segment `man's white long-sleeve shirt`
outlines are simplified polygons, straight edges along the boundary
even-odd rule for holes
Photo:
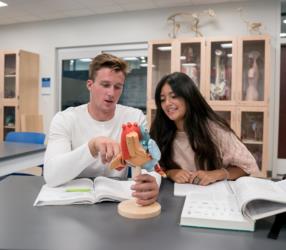
[[[118,104],[114,116],[111,120],[102,122],[93,119],[88,112],[87,104],[76,107],[72,107],[56,114],[51,123],[48,139],[48,143],[44,163],[44,178],[49,186],[56,186],[67,182],[77,177],[94,177],[98,176],[117,177],[127,177],[127,169],[121,171],[111,170],[101,162],[100,157],[93,157],[90,152],[88,145],[89,140],[95,137],[104,136],[112,139],[120,143],[122,125],[128,122],[135,122],[139,125],[146,127],[146,118],[141,110],[130,107],[123,106]]]

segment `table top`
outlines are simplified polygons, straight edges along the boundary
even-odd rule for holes
[[[229,249],[234,250],[249,249],[253,250],[270,249],[284,249],[286,244],[286,228],[282,229],[278,240],[267,239],[267,237],[273,218],[256,221],[256,232],[244,232],[186,227],[179,226],[179,221],[184,201],[184,197],[173,197],[173,183],[167,180],[163,181],[160,190],[160,195],[158,201],[162,207],[162,211],[160,215],[154,218],[142,220],[134,220],[121,217],[117,212],[117,203],[107,202],[91,205],[50,206],[38,207],[33,207],[33,203],[44,181],[42,177],[30,176],[11,176],[0,182],[0,249],[79,249],[83,250],[88,249],[125,250],[129,249],[144,250],[152,249],[161,250],[165,249],[178,250],[192,249],[199,250],[209,249],[216,250]]]
[[[45,151],[46,147],[46,145],[40,144],[20,143],[10,142],[0,142],[0,161],[3,160],[9,159],[25,155],[27,155],[38,152]]]

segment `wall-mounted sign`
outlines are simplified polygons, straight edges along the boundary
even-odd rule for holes
[[[42,77],[41,80],[41,94],[44,95],[50,95],[51,93],[51,78],[49,77]]]

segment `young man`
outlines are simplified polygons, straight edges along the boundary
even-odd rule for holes
[[[138,125],[146,126],[146,120],[144,114],[140,110],[133,108],[124,106],[117,104],[122,92],[127,72],[127,64],[121,59],[109,54],[100,54],[94,58],[90,65],[87,87],[90,93],[90,98],[89,103],[76,107],[71,107],[63,111],[56,114],[52,121],[49,134],[47,150],[46,149],[44,168],[44,177],[48,185],[55,186],[63,184],[77,177],[94,177],[98,176],[117,177],[127,177],[127,169],[120,171],[114,170],[110,170],[107,165],[120,151],[120,146],[119,144],[122,124],[129,122],[137,122]],[[147,174],[141,174],[135,179],[136,183],[133,187],[133,196],[137,199],[137,203],[141,205],[148,205],[153,203],[157,198],[159,190],[158,186],[154,177]]]

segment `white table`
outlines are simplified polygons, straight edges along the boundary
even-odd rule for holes
[[[46,147],[45,145],[37,144],[20,143],[8,142],[0,142],[0,176],[2,176],[16,172],[20,170],[26,169],[33,166],[42,165],[44,161],[44,155]]]

